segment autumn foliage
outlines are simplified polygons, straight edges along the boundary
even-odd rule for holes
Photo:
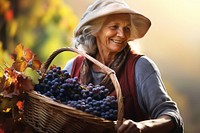
[[[11,56],[14,61],[11,67],[8,67],[4,68],[4,73],[2,77],[0,77],[0,92],[4,97],[8,97],[12,98],[13,95],[19,95],[24,92],[27,91],[33,90],[34,88],[34,84],[37,83],[40,76],[39,75],[37,72],[37,70],[39,70],[41,66],[41,62],[38,60],[36,55],[29,49],[24,49],[24,45],[20,44],[16,46],[16,47],[13,54]],[[36,76],[36,80],[35,78]]]

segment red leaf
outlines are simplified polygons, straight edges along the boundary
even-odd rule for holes
[[[21,72],[23,72],[26,68],[28,64],[27,62],[22,60],[23,61],[16,61],[12,64],[12,68],[13,68],[18,71]]]
[[[9,94],[14,92],[15,86],[16,85],[18,81],[17,82],[17,77],[19,74],[18,72],[11,68],[5,68],[4,74],[0,81],[0,86],[1,92],[5,93],[3,94],[9,97],[11,97]]]
[[[18,101],[17,104],[16,104],[19,110],[23,110],[23,102],[22,101]]]
[[[20,75],[17,77],[18,83],[18,85],[16,85],[16,88],[20,93],[24,91],[30,91],[34,89],[34,87],[32,81],[32,80],[27,77],[22,77],[24,76]]]
[[[30,61],[33,57],[33,53],[30,49],[26,49],[24,53],[24,58],[27,60],[25,61]]]
[[[32,69],[35,70],[39,70],[41,68],[41,64],[42,64],[37,58],[35,55],[32,61]]]

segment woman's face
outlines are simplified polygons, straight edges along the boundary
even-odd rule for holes
[[[128,39],[130,38],[131,31],[130,30],[131,26],[130,19],[130,15],[128,14],[113,14],[115,15],[110,15],[106,18],[104,23],[103,24],[101,29],[95,35],[97,42],[98,50],[110,53],[115,53],[115,54],[121,51],[126,47]]]

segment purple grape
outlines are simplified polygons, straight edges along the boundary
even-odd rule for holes
[[[66,105],[94,115],[113,121],[117,119],[117,99],[113,96],[108,96],[109,92],[109,88],[108,90],[105,86],[99,85],[94,85],[91,83],[87,84],[89,85],[80,84],[78,78],[76,77],[71,77],[67,70],[63,70],[62,71],[60,67],[54,67],[47,71],[43,78],[39,80],[39,84],[35,85],[35,90],[39,93],[49,97],[55,101],[58,101]]]

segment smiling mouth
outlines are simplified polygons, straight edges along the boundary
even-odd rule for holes
[[[124,41],[116,40],[111,39],[111,41],[118,44],[122,44],[123,42]]]

